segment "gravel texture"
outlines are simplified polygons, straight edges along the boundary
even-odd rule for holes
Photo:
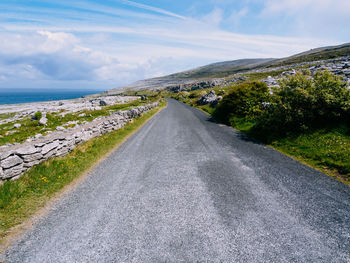
[[[248,138],[231,128],[217,124],[202,112],[170,99],[167,107],[152,119],[97,167],[80,185],[56,204],[48,215],[2,256],[6,262],[200,262],[350,262],[350,188],[331,178]]]

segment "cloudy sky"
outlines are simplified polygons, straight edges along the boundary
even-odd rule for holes
[[[138,80],[172,73],[214,62],[244,58],[283,57],[316,47],[345,43],[350,41],[350,0],[151,0],[102,0],[11,0],[0,2],[0,88],[57,88],[106,90]]]

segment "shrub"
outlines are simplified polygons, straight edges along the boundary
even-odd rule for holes
[[[327,71],[316,73],[313,79],[307,74],[299,72],[294,76],[288,76],[280,81],[280,87],[274,89],[274,94],[272,97],[271,104],[258,121],[253,130],[257,133],[269,134],[269,137],[279,136],[283,136],[288,133],[298,132],[306,130],[311,127],[320,126],[346,120],[349,116],[350,102],[350,92],[340,78]]]
[[[31,119],[36,120],[40,120],[42,117],[42,113],[40,112],[36,112],[33,116],[33,118]]]
[[[219,103],[214,113],[215,118],[226,123],[228,123],[236,118],[245,118],[251,120],[255,119],[263,113],[265,107],[263,103],[267,103],[270,101],[270,97],[269,90],[266,84],[262,82],[252,82],[248,83],[244,83],[234,87],[233,88],[228,95],[225,96]]]

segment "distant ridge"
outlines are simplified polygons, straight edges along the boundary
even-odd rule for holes
[[[203,80],[226,77],[238,73],[254,69],[258,69],[282,66],[299,63],[321,60],[331,59],[343,56],[350,55],[350,43],[346,43],[340,45],[323,47],[312,49],[289,57],[276,59],[270,58],[244,59],[214,63],[182,72],[172,74],[167,76],[143,80],[138,81],[124,87],[123,87],[110,90],[106,93],[111,94],[120,93],[122,88],[124,90],[127,89],[137,90],[144,89],[150,89],[193,82]]]

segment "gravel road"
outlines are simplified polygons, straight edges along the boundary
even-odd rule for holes
[[[229,127],[219,125],[202,112],[174,100],[168,100],[168,106],[152,119],[97,167],[79,186],[59,201],[45,217],[17,243],[3,255],[5,262],[211,262],[350,262],[350,187],[335,180],[271,149],[255,142]]]

